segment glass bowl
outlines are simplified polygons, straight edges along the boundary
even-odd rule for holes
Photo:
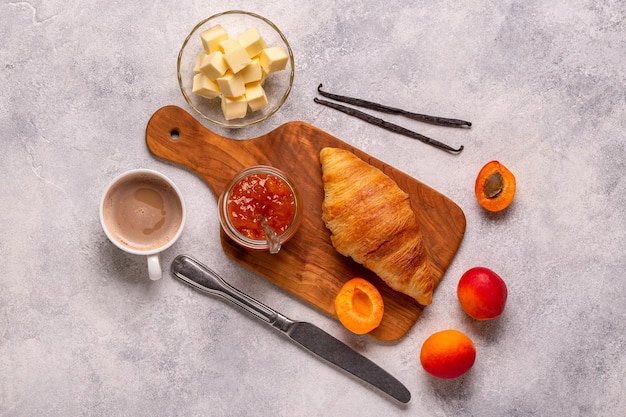
[[[245,169],[236,174],[226,186],[218,200],[218,208],[221,226],[226,234],[236,243],[247,249],[268,251],[270,247],[264,237],[252,238],[240,231],[234,223],[229,210],[229,201],[233,191],[239,183],[249,178],[259,176],[275,177],[281,182],[285,184],[294,202],[294,209],[290,221],[285,223],[284,231],[279,231],[278,235],[281,245],[285,243],[294,236],[301,222],[303,209],[303,203],[299,192],[293,181],[282,171],[271,166],[257,165]],[[249,219],[262,216],[274,216],[272,208],[263,207],[257,212],[257,208],[249,209],[255,203],[250,203],[249,194],[244,197],[248,210],[254,212],[249,214]],[[265,183],[261,186],[264,191],[275,186]],[[255,229],[261,229],[260,224]],[[279,193],[285,195],[284,190]],[[265,193],[262,198],[268,197]],[[273,222],[270,217],[268,221]],[[249,189],[253,187],[245,187]]]
[[[202,118],[218,125],[229,128],[243,128],[266,120],[279,110],[286,100],[292,88],[294,76],[294,59],[292,50],[286,38],[276,25],[266,18],[254,13],[237,10],[230,10],[212,16],[198,23],[184,41],[177,59],[177,74],[179,86],[183,96],[192,109]],[[258,30],[268,47],[281,46],[288,56],[286,68],[268,75],[263,84],[268,101],[268,105],[261,109],[253,112],[249,110],[244,118],[227,120],[223,115],[220,98],[208,99],[192,93],[194,71],[193,70],[198,54],[204,50],[199,34],[218,24],[224,28],[230,37],[235,37],[247,30],[254,27]]]

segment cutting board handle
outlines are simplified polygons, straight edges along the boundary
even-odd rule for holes
[[[221,192],[228,181],[235,173],[245,167],[240,158],[235,159],[234,155],[240,155],[247,146],[247,141],[229,139],[221,136],[207,129],[186,111],[179,107],[170,105],[161,108],[152,115],[146,127],[146,144],[150,151],[157,157],[188,167],[195,171],[205,180],[216,196]]]

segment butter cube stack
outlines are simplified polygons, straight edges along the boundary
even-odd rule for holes
[[[226,120],[236,119],[245,117],[249,111],[254,112],[260,110],[269,104],[263,84],[269,74],[285,69],[289,59],[287,53],[279,46],[268,47],[265,41],[256,28],[251,28],[242,33],[237,37],[230,37],[225,29],[220,25],[216,25],[200,34],[204,51],[199,53],[193,68],[194,74],[192,92],[207,99],[221,98],[221,108]]]

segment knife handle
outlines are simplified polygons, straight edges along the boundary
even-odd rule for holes
[[[283,332],[287,332],[294,323],[294,321],[267,306],[235,288],[226,282],[214,271],[197,261],[186,255],[178,255],[172,263],[171,271],[178,278],[199,291],[205,293],[220,297],[243,309],[257,318],[275,327]]]

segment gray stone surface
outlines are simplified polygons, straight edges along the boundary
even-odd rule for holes
[[[0,152],[0,416],[327,416],[404,415],[427,416],[626,416],[626,263],[624,254],[626,227],[626,121],[626,5],[621,0],[489,1],[344,1],[293,2],[199,1],[157,2],[32,0],[0,3],[0,131],[3,136]],[[240,132],[215,131],[240,138],[255,137],[293,119],[310,122],[409,174],[449,196],[463,208],[467,218],[466,236],[431,305],[403,340],[390,344],[348,334],[338,323],[228,259],[219,247],[216,199],[196,175],[151,157],[144,143],[144,128],[152,113],[167,103],[186,107],[176,82],[176,57],[183,39],[198,20],[233,7],[266,15],[286,33],[295,53],[297,80],[285,107],[268,122]],[[258,322],[219,300],[203,297],[166,275],[160,282],[149,282],[144,259],[122,253],[107,241],[98,221],[98,204],[102,190],[115,174],[138,166],[156,169],[170,176],[183,191],[190,213],[183,237],[162,257],[166,266],[179,253],[189,253],[211,266],[236,286],[289,316],[314,322],[389,370],[407,385],[414,399],[403,407],[314,358]],[[319,82],[334,90],[424,112],[467,119],[475,123],[470,130],[453,130],[390,117],[386,118],[454,145],[463,144],[467,148],[457,157],[355,120],[312,102]],[[448,382],[427,376],[419,364],[420,345],[432,332],[447,328],[460,329],[472,337],[478,349],[476,365],[466,376]],[[507,281],[510,295],[505,314],[492,322],[476,322],[466,317],[456,301],[456,282],[464,271],[476,265],[489,266]],[[473,194],[474,177],[483,164],[495,158],[506,164],[517,176],[518,190],[514,204],[504,214],[488,215],[478,207]]]

